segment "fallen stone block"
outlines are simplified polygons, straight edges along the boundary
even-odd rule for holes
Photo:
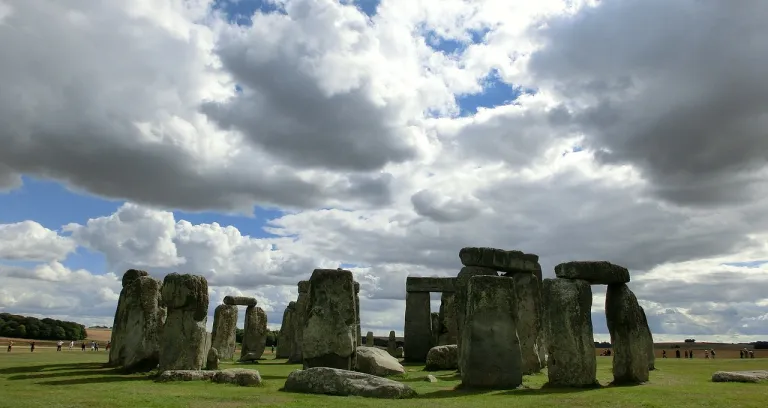
[[[387,376],[405,373],[405,368],[392,356],[387,353],[386,349],[382,349],[377,347],[368,347],[358,346],[356,349],[356,360],[355,371],[378,376]]]
[[[508,273],[523,272],[534,272],[540,268],[538,261],[538,255],[532,254],[528,254],[515,250],[505,250],[493,248],[481,247],[465,247],[460,250],[459,255],[462,265],[470,267],[482,267],[492,269],[496,271]]]
[[[768,370],[756,370],[752,371],[721,371],[715,372],[712,376],[712,382],[731,382],[754,383],[758,383],[764,381],[768,381]]]
[[[370,398],[395,399],[413,398],[418,394],[409,386],[396,381],[368,374],[334,368],[322,367],[315,367],[302,370],[296,370],[289,374],[283,390],[290,392],[344,396],[358,396]]]
[[[159,374],[155,379],[156,382],[164,382],[187,381],[195,381],[210,380],[218,372],[216,371],[188,370],[166,370]]]
[[[228,369],[217,371],[211,379],[212,382],[217,383],[235,384],[241,386],[258,386],[262,384],[262,380],[259,371],[239,368],[235,368],[233,369]]]
[[[458,345],[442,345],[442,346],[431,347],[427,356],[425,370],[433,371],[444,370],[454,370],[458,368]]]

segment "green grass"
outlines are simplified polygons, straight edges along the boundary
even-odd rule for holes
[[[106,352],[57,352],[44,350],[33,353],[20,349],[9,354],[0,353],[0,406],[17,408],[32,407],[56,408],[61,407],[191,407],[196,408],[279,407],[429,407],[438,404],[439,408],[464,407],[569,407],[765,407],[768,400],[768,384],[734,384],[710,382],[711,373],[718,370],[768,369],[768,359],[739,360],[670,359],[657,361],[658,370],[651,373],[651,382],[642,386],[624,387],[606,387],[590,390],[540,389],[547,377],[543,374],[524,378],[526,388],[510,391],[480,392],[456,391],[452,389],[460,382],[453,372],[434,372],[440,382],[428,383],[422,380],[428,374],[419,366],[407,366],[407,374],[398,380],[408,383],[420,394],[417,399],[392,401],[360,398],[294,394],[278,391],[288,374],[299,366],[285,364],[280,360],[266,360],[245,367],[259,370],[265,382],[265,387],[249,388],[203,382],[157,384],[140,375],[121,375],[102,366],[106,359]],[[610,358],[598,358],[598,380],[605,385],[611,381]],[[224,363],[224,368],[237,366]]]

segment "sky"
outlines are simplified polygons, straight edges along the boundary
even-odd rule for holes
[[[631,287],[645,309],[656,341],[695,339],[731,342],[768,340],[768,138],[768,83],[763,79],[768,62],[768,3],[643,0],[359,0],[29,0],[0,0],[0,188],[0,311],[77,321],[87,325],[111,325],[124,273],[129,267],[146,270],[159,279],[171,272],[200,274],[210,282],[209,327],[214,309],[226,295],[254,296],[267,312],[271,328],[278,328],[286,305],[297,296],[296,284],[317,268],[348,267],[360,283],[362,331],[384,336],[392,329],[402,335],[406,276],[455,276],[461,267],[457,253],[464,246],[487,246],[539,254],[545,278],[553,278],[556,264],[576,260],[606,260],[631,269]],[[609,340],[604,314],[605,288],[593,286],[593,318],[596,340]],[[431,310],[438,311],[440,296],[434,295]]]

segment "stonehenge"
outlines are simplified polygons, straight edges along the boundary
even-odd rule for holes
[[[254,361],[261,358],[266,348],[266,340],[268,332],[267,323],[267,316],[264,310],[258,306],[250,305],[246,309],[240,361]]]
[[[298,291],[298,296],[295,305],[294,315],[292,320],[293,326],[293,342],[291,348],[290,356],[288,360],[289,363],[302,363],[302,343],[304,327],[305,322],[310,282],[308,281],[301,281],[297,283]]]
[[[424,362],[430,349],[435,346],[439,335],[440,327],[433,327],[433,318],[430,307],[430,292],[454,293],[456,278],[418,277],[409,276],[406,280],[406,301],[404,335],[405,344],[404,349],[405,358],[407,361]],[[455,320],[452,308],[440,306],[443,310],[443,320]],[[440,321],[439,312],[435,320]],[[438,331],[437,335],[433,331]]]
[[[214,312],[214,317],[211,335],[211,347],[216,349],[218,358],[224,360],[230,360],[234,357],[236,338],[236,328],[238,317],[238,309],[236,305],[221,304],[217,306]]]
[[[294,333],[294,323],[293,323],[296,301],[290,301],[284,312],[282,322],[279,333],[277,345],[276,358],[290,358],[292,345],[294,341],[293,337]]]
[[[167,315],[160,338],[159,371],[174,370],[199,370],[203,368],[208,352],[205,348],[207,337],[206,326],[209,302],[207,280],[201,276],[185,274],[172,273],[165,276],[161,289],[162,301],[167,310]]]

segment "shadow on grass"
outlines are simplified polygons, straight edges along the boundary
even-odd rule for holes
[[[10,380],[19,380],[42,379],[56,378],[61,377],[84,376],[107,375],[118,375],[123,374],[122,370],[114,369],[90,370],[75,370],[71,371],[57,370],[57,372],[49,373],[46,372],[38,374],[26,374],[14,375],[7,378]]]
[[[35,383],[39,385],[56,386],[70,385],[89,384],[122,382],[137,381],[147,381],[146,377],[111,376],[110,376],[105,377],[97,377],[77,378],[62,380],[43,381]]]
[[[497,396],[541,396],[577,393],[596,390],[603,388],[599,386],[582,388],[559,387],[549,386],[546,385],[540,388],[522,388],[510,390],[479,389],[463,388],[459,386],[452,389],[446,389],[428,393],[421,394],[416,398],[423,399],[431,399],[454,398],[494,393]]]
[[[87,363],[72,363],[52,364],[29,366],[30,365],[23,366],[11,367],[0,369],[0,375],[5,374],[16,374],[37,372],[46,371],[44,372],[55,371],[69,371],[80,370],[95,369],[103,367],[103,363],[95,363],[89,362]]]

